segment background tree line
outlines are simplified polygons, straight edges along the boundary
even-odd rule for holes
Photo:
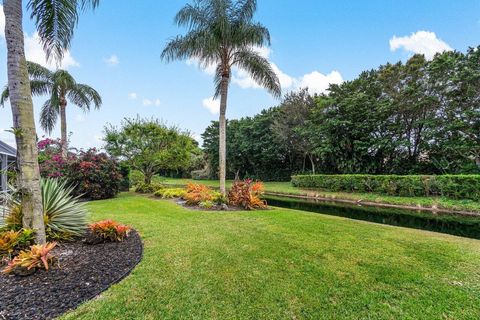
[[[412,174],[480,173],[480,48],[471,48],[465,53],[455,51],[438,54],[430,62],[422,55],[414,55],[405,63],[387,64],[375,69],[363,72],[354,80],[330,86],[328,93],[318,96],[311,96],[306,89],[288,94],[278,106],[264,110],[256,116],[227,121],[227,173],[230,178],[247,176],[265,180],[289,180],[291,174],[303,172],[329,173]],[[218,123],[213,122],[203,133],[205,154],[211,168],[218,168]],[[209,177],[216,177],[216,170],[210,170]]]

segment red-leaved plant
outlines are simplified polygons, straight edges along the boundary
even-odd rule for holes
[[[260,198],[264,191],[264,187],[263,183],[259,182],[254,182],[250,179],[247,179],[243,181],[235,181],[228,195],[229,203],[230,205],[243,207],[248,210],[261,209],[267,208],[266,202]]]
[[[123,241],[129,234],[132,229],[128,226],[120,224],[118,222],[111,220],[106,220],[94,223],[89,225],[89,228],[94,235],[105,241],[118,242]]]

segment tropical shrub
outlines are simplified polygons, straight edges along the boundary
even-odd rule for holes
[[[183,197],[186,201],[188,205],[198,205],[202,202],[207,201],[213,201],[214,199],[214,195],[212,190],[208,187],[204,185],[200,184],[188,183],[186,187],[186,193]]]
[[[230,205],[242,207],[248,210],[259,209],[263,209],[267,207],[266,202],[260,198],[264,192],[264,188],[263,183],[259,182],[254,182],[250,179],[242,181],[235,181],[228,195],[229,203]]]
[[[41,175],[45,178],[61,178],[74,187],[73,194],[81,197],[95,200],[111,198],[115,196],[119,191],[122,183],[126,184],[125,180],[128,175],[127,169],[122,169],[116,161],[104,153],[100,153],[94,148],[84,151],[70,152],[65,160],[61,154],[61,143],[59,140],[45,139],[38,142],[39,154],[39,162]]]
[[[186,190],[181,188],[166,188],[158,190],[154,193],[155,196],[160,197],[165,199],[176,198],[182,198],[185,196],[186,192]]]
[[[27,248],[34,243],[34,231],[30,229],[21,229],[23,230],[15,231],[13,230],[1,232],[0,235],[0,257],[14,255],[18,251]]]
[[[165,187],[164,185],[156,183],[144,184],[146,183],[141,183],[135,187],[135,192],[144,194],[151,193],[155,193],[156,191],[164,189]]]
[[[212,201],[207,201],[209,200],[200,202],[199,207],[206,209],[210,209],[214,207],[215,205],[216,204]]]
[[[141,172],[137,170],[131,170],[129,176],[130,183],[130,187],[134,187],[144,183],[144,174]]]
[[[414,197],[423,196],[427,197],[432,196],[440,196],[453,199],[468,199],[480,201],[480,175],[407,175],[403,176],[399,175],[299,175],[292,177],[292,184],[297,187],[319,189],[328,191],[361,192],[369,192],[394,196],[401,196]]]
[[[88,212],[84,203],[80,202],[78,197],[72,196],[74,189],[72,186],[67,186],[67,182],[56,179],[42,179],[41,185],[42,201],[46,231],[48,239],[67,239],[78,236],[82,236],[86,229]],[[7,216],[5,220],[6,228],[17,230],[21,229],[23,216],[21,203],[13,200],[8,209]]]
[[[131,228],[125,225],[119,224],[118,222],[111,220],[106,220],[94,223],[89,225],[89,229],[94,236],[104,241],[116,242],[120,242],[124,240],[128,235],[131,229]]]
[[[49,270],[49,266],[56,262],[56,257],[49,252],[58,244],[56,242],[52,242],[44,245],[32,245],[29,250],[19,252],[21,253],[9,262],[6,268],[1,271],[5,273],[17,272],[18,269],[23,269],[29,271],[33,270],[42,269]]]

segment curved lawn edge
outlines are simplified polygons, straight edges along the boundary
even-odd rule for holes
[[[122,242],[108,242],[95,245],[88,245],[80,241],[62,243],[53,251],[59,260],[59,266],[47,271],[38,270],[35,274],[25,277],[20,277],[12,275],[0,275],[0,301],[5,302],[0,309],[0,319],[52,319],[72,312],[82,305],[95,299],[114,285],[117,284],[130,275],[143,259],[144,255],[144,246],[141,235],[133,229],[130,236]]]

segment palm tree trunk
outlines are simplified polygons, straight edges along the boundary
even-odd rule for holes
[[[22,26],[22,0],[4,0],[5,28],[5,35],[7,46],[7,56],[8,84],[13,120],[13,125],[17,147],[18,185],[22,199],[23,227],[35,230],[36,242],[42,244],[46,242],[45,228],[43,218],[43,211],[37,149],[33,105],[24,49],[24,38]]]
[[[221,91],[220,111],[219,124],[219,165],[220,191],[225,197],[226,193],[226,114],[227,100],[228,90],[229,76],[222,76]]]
[[[61,137],[62,151],[62,155],[63,159],[66,159],[68,155],[68,144],[67,131],[66,114],[66,110],[67,102],[65,98],[66,97],[60,97],[60,110],[61,130]]]

